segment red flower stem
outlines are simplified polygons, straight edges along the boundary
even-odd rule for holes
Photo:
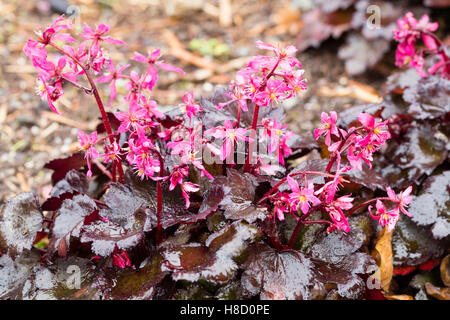
[[[241,112],[241,108],[239,104],[238,108],[238,112],[237,117],[236,127],[239,128],[240,126]]]
[[[301,171],[299,172],[298,172],[290,174],[281,180],[269,191],[259,200],[257,204],[260,204],[265,200],[274,192],[284,183],[286,182],[288,176],[291,177],[297,176],[300,175],[313,174],[326,176],[332,178],[334,178],[334,176],[330,174],[316,171]]]
[[[302,225],[303,224],[304,224],[306,219],[315,211],[316,207],[311,207],[307,213],[301,217],[300,217],[292,234],[288,244],[288,247],[292,249],[293,246],[295,242],[295,240]]]
[[[250,137],[251,141],[249,141],[249,148],[244,168],[244,171],[249,172],[250,166],[250,161],[253,155],[253,151],[254,145],[256,138],[256,130],[258,119],[260,105],[255,105],[252,122],[251,136]]]
[[[321,224],[327,224],[332,225],[332,223],[330,221],[326,220],[313,220],[311,221],[303,221],[303,224],[307,225],[316,223]]]
[[[345,217],[347,217],[349,216],[356,211],[361,208],[365,206],[378,200],[384,200],[391,201],[395,202],[393,200],[387,197],[378,197],[380,198],[375,198],[364,202],[355,207],[352,208],[349,212],[345,214]]]
[[[114,182],[116,180],[114,179],[115,173],[115,168],[113,165],[113,172],[112,174],[107,170],[105,166],[104,166],[96,159],[92,161],[96,164],[96,165],[102,172],[103,173]]]
[[[53,43],[49,43],[49,45],[62,53],[66,56],[72,59],[84,72],[89,83],[91,87],[92,93],[93,94],[101,114],[105,129],[109,136],[111,136],[110,139],[111,144],[113,144],[115,140],[112,136],[113,134],[110,123],[96,85],[89,70],[77,59]],[[121,182],[123,178],[123,170],[120,163],[117,166],[119,173],[119,178]],[[115,182],[116,180],[114,175],[112,181]]]
[[[255,105],[252,122],[252,128],[251,137],[254,140],[249,142],[249,148],[244,169],[245,172],[249,172],[250,166],[250,160],[253,155],[253,147],[255,142],[256,134],[256,129],[257,125],[260,106],[259,105]],[[272,69],[267,75],[255,93],[265,90],[266,84],[267,86],[267,81],[273,76],[281,60],[281,58],[279,58],[276,63]]]
[[[450,73],[450,63],[449,65],[450,60],[448,56],[446,54],[443,43],[442,42],[435,34],[427,31],[417,30],[416,28],[416,30],[421,32],[421,33],[429,36],[433,38],[433,39],[437,44],[438,46],[437,53],[441,54],[444,60],[446,66],[447,72],[448,73]]]
[[[157,181],[157,213],[156,211],[157,219],[157,240],[158,246],[162,241],[162,231],[161,218],[163,206],[163,201],[162,203],[163,198],[162,189],[162,183],[159,179],[159,181]],[[164,175],[164,160],[160,153],[155,149],[150,149],[151,152],[156,155],[160,164],[160,168],[159,177],[163,177]]]

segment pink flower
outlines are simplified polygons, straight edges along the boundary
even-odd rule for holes
[[[134,102],[130,102],[129,112],[117,112],[114,114],[119,121],[121,121],[121,124],[118,129],[118,132],[122,133],[125,132],[132,130],[136,130],[136,126],[139,125],[139,121],[146,115],[146,110],[141,107],[141,106]]]
[[[224,103],[219,103],[215,108],[220,109],[234,102],[237,102],[238,106],[244,111],[248,111],[247,104],[247,99],[249,99],[244,93],[242,89],[238,86],[233,87],[233,94],[227,93],[226,94],[227,96],[231,98],[232,99]]]
[[[134,52],[135,56],[132,59],[140,62],[149,64],[149,68],[152,68],[153,64],[164,70],[169,71],[176,72],[184,75],[185,73],[183,70],[172,65],[164,63],[163,61],[158,59],[161,57],[160,49],[157,49],[149,53],[147,57],[137,52]]]
[[[390,138],[390,134],[387,130],[386,126],[387,120],[380,122],[376,122],[374,117],[367,113],[361,113],[358,118],[359,121],[369,133],[364,139],[359,140],[356,144],[357,146],[364,147],[371,143],[375,140],[379,144],[384,144],[386,140]]]
[[[130,66],[130,64],[120,67],[117,70],[112,60],[108,60],[108,73],[100,77],[95,81],[100,82],[110,82],[110,101],[109,106],[111,106],[113,101],[115,98],[117,93],[116,84],[116,80],[119,79],[127,78],[127,76],[121,73]]]
[[[298,183],[288,175],[287,181],[292,193],[289,194],[290,206],[296,210],[300,207],[301,211],[305,214],[307,213],[310,207],[310,203],[317,205],[321,203],[321,202],[318,198],[314,196],[314,188],[312,182],[305,181],[306,187],[300,189]]]
[[[350,232],[350,227],[346,218],[342,211],[343,210],[338,209],[334,207],[325,207],[326,211],[328,212],[330,217],[333,222],[333,226],[332,224],[327,230],[328,234],[329,233],[335,230],[341,230],[346,232]]]
[[[123,269],[126,267],[131,267],[131,262],[130,260],[127,252],[123,250],[114,250],[117,252],[114,252],[112,256],[113,260],[113,265]]]
[[[372,206],[367,207],[370,214],[374,219],[379,221],[380,226],[388,226],[388,230],[389,232],[393,230],[399,218],[399,214],[398,210],[392,209],[394,210],[387,211],[383,203],[379,200],[377,200],[376,205],[376,209],[377,209],[375,214],[376,215],[372,214]]]
[[[169,190],[171,191],[179,184],[181,185],[183,181],[184,178],[188,177],[189,174],[187,166],[183,166],[181,167],[176,167],[174,168],[172,173],[170,176],[170,183]]]
[[[227,159],[229,155],[230,155],[234,152],[234,148],[235,142],[240,141],[249,141],[253,139],[246,136],[247,129],[241,128],[234,128],[232,123],[229,119],[224,122],[224,127],[213,128],[206,131],[205,132],[206,135],[211,135],[218,139],[224,139],[224,144],[223,142],[220,158],[222,160]]]
[[[398,204],[394,210],[399,211],[399,210],[403,212],[406,215],[411,217],[411,215],[406,209],[407,206],[412,202],[412,198],[410,194],[412,190],[412,186],[410,186],[402,192],[400,193],[398,197],[397,196],[393,190],[389,187],[386,188],[390,200]]]
[[[121,149],[119,145],[114,141],[115,142],[111,145],[113,146],[107,146],[106,148],[107,152],[104,154],[101,155],[104,157],[104,162],[107,163],[111,161],[115,162],[118,158],[120,159],[121,152],[120,151]]]
[[[88,177],[92,177],[92,174],[90,160],[94,160],[99,157],[99,154],[94,145],[98,142],[97,141],[98,136],[96,131],[92,132],[89,136],[87,134],[80,130],[78,130],[78,137],[82,148],[85,152],[85,157],[87,161],[88,170],[87,175]]]
[[[51,25],[46,27],[46,29],[42,31],[41,29],[36,31],[36,33],[39,38],[39,42],[45,45],[49,44],[52,41],[56,41],[75,42],[75,39],[71,37],[68,33],[58,33],[59,31],[67,29],[72,31],[73,26],[70,20],[66,19],[62,16],[58,17]]]
[[[152,90],[158,78],[158,71],[156,66],[164,70],[169,71],[176,72],[184,75],[186,73],[181,69],[176,67],[165,63],[160,60],[161,54],[159,48],[149,53],[147,57],[137,52],[134,52],[135,56],[132,59],[139,62],[148,64],[147,73],[151,76],[151,80],[148,84],[148,90]]]
[[[335,111],[331,111],[329,116],[326,112],[322,112],[321,117],[322,127],[319,128],[314,130],[314,134],[316,141],[321,135],[325,134],[325,144],[330,147],[331,141],[331,135],[339,136],[339,132],[336,126],[337,119],[337,115]]]
[[[99,49],[99,42],[102,41],[108,42],[113,44],[122,45],[126,45],[126,43],[120,40],[114,39],[109,36],[104,36],[110,29],[106,24],[102,24],[98,25],[95,29],[86,24],[83,28],[83,32],[79,34],[82,37],[87,40],[92,40],[91,49],[93,55],[96,55]]]
[[[281,221],[285,220],[284,213],[289,212],[290,212],[289,207],[290,209],[289,200],[289,194],[287,193],[280,193],[274,198],[273,203],[274,207],[273,208],[273,218],[275,223],[275,217],[276,217]],[[296,219],[298,219],[298,217],[292,214],[292,216]]]
[[[199,186],[196,184],[189,182],[183,182],[180,186],[184,200],[185,198],[186,209],[190,207],[190,200],[189,193],[196,192],[199,190]]]
[[[41,82],[41,85],[38,85],[37,92],[40,96],[42,99],[46,99],[49,106],[52,111],[58,114],[60,114],[60,112],[58,111],[53,103],[57,100],[59,99],[59,97],[63,95],[62,85],[61,82],[57,82],[52,86],[47,84],[43,76],[39,76],[38,81],[38,83]]]
[[[194,100],[193,91],[184,94],[183,97],[184,107],[183,105],[183,110],[186,114],[190,121],[192,116],[198,117],[197,112],[202,111],[204,110],[199,105],[195,104]]]
[[[164,119],[165,115],[157,109],[157,102],[153,100],[148,99],[144,96],[141,96],[140,100],[140,104],[142,108],[146,110],[147,112],[146,118],[150,118],[154,117],[158,119]]]
[[[284,58],[290,55],[293,55],[298,49],[294,46],[291,45],[284,48],[280,47],[276,47],[272,45],[263,42],[259,40],[254,44],[260,49],[272,51],[276,56],[280,58]]]

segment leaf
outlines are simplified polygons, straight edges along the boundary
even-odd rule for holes
[[[124,214],[125,216],[130,215],[132,210],[126,208],[127,201],[135,201],[134,207],[137,207],[136,203],[140,203],[147,215],[147,219],[145,222],[144,232],[149,231],[156,226],[157,193],[156,182],[149,180],[141,180],[135,175],[128,171],[125,175],[126,188],[130,190],[131,193],[127,193],[133,198],[124,201],[122,204],[124,212],[129,212]],[[203,211],[196,215],[187,210],[179,188],[178,187],[171,191],[168,190],[168,185],[163,184],[163,192],[162,203],[163,213],[161,216],[161,224],[164,229],[168,228],[179,223],[185,223],[189,224],[202,219],[206,219],[207,214]]]
[[[115,272],[112,276],[107,278],[108,288],[104,291],[104,296],[106,299],[121,300],[151,299],[156,292],[156,287],[164,278],[167,274],[167,272],[162,270],[162,257],[158,254],[154,254],[141,264],[141,266],[136,270],[120,270]]]
[[[406,88],[415,87],[418,82],[421,78],[420,76],[414,68],[409,68],[404,71],[395,72],[387,78],[386,86],[385,90],[388,93],[393,92],[402,94]]]
[[[99,272],[90,260],[78,257],[69,257],[66,259],[57,259],[52,265],[48,266],[40,263],[35,266],[33,273],[24,283],[22,293],[16,298],[24,300],[99,300],[101,296],[101,292],[96,286],[96,282],[99,276]]]
[[[377,269],[374,260],[367,254],[363,252],[357,252],[365,241],[356,234],[355,235],[336,232],[328,234],[322,234],[311,247],[309,247],[308,253],[315,261],[317,277],[321,282],[336,285],[336,290],[327,294],[332,296],[334,292],[339,297],[350,299],[355,299],[362,298],[368,288],[362,276],[370,273]]]
[[[438,175],[431,176],[425,180],[422,186],[423,188],[417,197],[416,196],[410,206],[409,211],[412,216],[412,220],[420,226],[432,226],[431,231],[435,239],[442,239],[446,237],[450,234],[450,171],[447,170]]]
[[[257,183],[255,177],[246,173],[241,173],[233,169],[227,169],[227,176],[225,177],[221,176],[216,178],[213,185],[218,185],[223,187],[224,197],[219,206],[224,210],[224,214],[227,219],[237,220],[244,219],[251,224],[258,219],[264,219],[267,215],[267,209],[263,207],[253,204],[255,198],[255,194]]]
[[[246,263],[246,268],[241,279],[244,296],[248,298],[259,294],[261,299],[330,299],[345,298],[352,299],[361,298],[365,292],[366,286],[361,275],[369,273],[375,266],[373,259],[365,253],[356,251],[361,247],[362,239],[349,235],[333,233],[327,235],[322,235],[308,250],[306,254],[293,250],[276,251],[263,244],[253,247]]]
[[[164,259],[164,265],[163,270],[172,271],[172,278],[175,280],[186,280],[192,282],[198,281],[203,278],[213,283],[226,284],[230,279],[234,278],[238,270],[238,257],[244,252],[247,247],[247,243],[254,241],[258,234],[258,230],[254,227],[244,222],[236,221],[209,236],[206,240],[204,245],[193,242],[176,247],[162,244],[162,247],[169,247],[162,252]]]
[[[61,256],[65,256],[68,247],[70,243],[70,236],[79,237],[81,229],[87,216],[94,212],[97,208],[95,202],[89,197],[85,195],[77,195],[70,199],[64,200],[53,225],[53,235],[49,244],[49,252],[55,252],[57,249]]]
[[[449,7],[450,5],[450,1],[448,0],[424,0],[424,5],[430,7],[442,8]]]
[[[355,0],[338,0],[334,1],[320,0],[314,0],[314,2],[315,6],[320,8],[325,12],[330,13],[328,12],[333,12],[339,9],[346,9],[352,5],[357,1]]]
[[[313,258],[319,260],[329,263],[334,264],[341,262],[356,251],[361,248],[363,242],[360,238],[347,234],[339,232],[334,232],[329,234],[322,234],[309,249],[307,253]]]
[[[0,257],[0,299],[4,300],[9,299],[14,299],[22,292],[23,284],[31,273],[34,267],[39,260],[40,256],[30,251],[27,251],[14,260],[10,256],[5,254]]]
[[[38,231],[42,229],[43,216],[39,209],[39,204],[38,197],[32,193],[20,193],[20,194],[6,202],[0,209],[0,251],[7,252],[13,257],[17,256],[25,249],[31,249]]]
[[[379,231],[376,243],[372,256],[376,256],[379,262],[378,264],[379,268],[377,272],[379,271],[378,278],[380,282],[381,287],[384,291],[388,293],[393,274],[392,253],[392,247],[391,243],[392,239],[392,232],[389,232],[386,227]]]
[[[310,259],[300,252],[293,250],[289,250],[278,252],[266,245],[262,244],[258,244],[252,248],[248,259],[246,263],[246,267],[241,279],[241,283],[244,297],[248,298],[259,295],[261,300],[293,300],[312,299],[319,296],[323,296],[326,291],[324,285],[317,280],[314,271],[314,265]]]
[[[318,48],[321,43],[330,37],[337,39],[346,31],[350,30],[352,27],[351,22],[352,20],[353,8],[349,8],[344,10],[338,10],[328,13],[323,12],[322,10],[317,8],[306,13],[303,17],[304,25],[297,38],[296,41],[298,49],[302,51],[310,47]]]
[[[359,126],[358,118],[359,114],[365,112],[373,115],[377,113],[382,109],[381,116],[386,119],[395,114],[401,112],[398,107],[394,104],[388,101],[384,101],[383,103],[373,103],[360,105],[356,105],[352,107],[346,109],[339,113],[338,121],[338,125],[349,128],[352,126]]]
[[[300,172],[312,171],[321,172],[325,172],[329,162],[329,159],[316,159],[312,158],[302,162],[292,169],[289,174],[294,174]],[[311,175],[306,175],[307,179],[315,184],[321,184],[325,183],[324,177],[321,175]],[[288,187],[286,183],[280,190],[281,191],[287,190]],[[300,178],[302,175],[293,178],[296,179]]]
[[[346,40],[346,44],[340,47],[338,53],[339,58],[345,61],[345,70],[351,75],[357,75],[362,73],[367,69],[373,67],[384,55],[390,49],[390,40],[378,39],[368,41],[361,36],[356,34],[350,34]]]
[[[45,168],[54,170],[52,177],[52,183],[56,183],[64,178],[68,172],[72,169],[77,170],[84,166],[86,163],[83,153],[77,152],[66,158],[62,158],[53,160],[45,164],[44,167]]]
[[[69,199],[78,194],[87,194],[89,187],[89,183],[86,175],[85,174],[75,170],[70,170],[62,180],[60,180],[54,185],[50,194],[50,198],[43,203],[42,208],[45,211],[55,211],[59,209],[65,199]]]
[[[129,185],[125,185],[120,183],[112,183],[108,191],[103,195],[103,200],[108,207],[100,210],[99,214],[113,223],[123,228],[131,230],[139,229],[143,230],[145,224],[148,219],[146,213],[138,210],[149,205],[146,195],[133,188]]]
[[[406,216],[402,216],[393,232],[392,240],[393,260],[394,267],[407,265],[408,266],[416,266],[427,261],[439,258],[444,253],[445,243],[434,239],[433,238],[429,229],[424,227],[419,227]]]
[[[374,168],[370,169],[364,165],[362,170],[351,170],[341,175],[346,179],[365,187],[373,191],[377,190],[375,189],[385,190],[388,185],[385,180],[380,174],[376,172]]]
[[[407,170],[407,174],[410,178],[410,182],[418,182],[418,180],[423,174],[430,175],[434,170],[438,166],[446,160],[448,153],[445,142],[439,138],[439,130],[428,122],[421,124],[413,124],[414,126],[410,128],[402,141],[397,141],[391,140],[384,154],[387,158],[387,164],[392,163],[398,168]],[[382,173],[390,182],[389,175],[389,171],[383,169]]]
[[[92,242],[91,249],[94,253],[103,257],[106,257],[113,253],[115,248],[126,250],[135,247],[144,238],[144,234],[142,228],[136,227],[138,228],[130,230],[122,227],[109,221],[96,221],[83,227],[82,231],[81,242]]]
[[[438,75],[431,76],[421,79],[414,85],[406,89],[403,94],[403,99],[411,104],[407,112],[412,115],[417,119],[433,119],[448,114],[450,111],[450,81]]]

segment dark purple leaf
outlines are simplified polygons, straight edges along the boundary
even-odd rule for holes
[[[439,138],[439,131],[437,127],[427,123],[415,123],[408,131],[404,137],[404,141],[399,142],[391,140],[385,153],[384,153],[387,158],[387,165],[393,163],[397,167],[401,169],[406,169],[409,177],[417,178],[424,174],[430,175],[435,168],[445,161],[448,153],[445,141]],[[386,177],[390,174],[385,168],[381,173]],[[416,179],[410,179],[410,182],[416,182]]]
[[[420,226],[432,226],[431,231],[435,239],[441,239],[447,237],[450,233],[450,171],[445,171],[442,173],[428,178],[422,185],[423,189],[410,205],[409,212],[412,216],[412,220]]]
[[[25,249],[31,249],[38,231],[42,229],[43,216],[39,209],[39,204],[38,197],[32,193],[20,193],[20,194],[6,202],[0,209],[0,252],[8,252],[13,258],[21,253]]]
[[[351,8],[344,10],[338,10],[330,13],[326,13],[319,9],[314,9],[306,13],[303,17],[304,26],[300,32],[296,40],[298,48],[302,51],[311,46],[317,48],[322,42],[330,37],[338,38],[346,31],[350,30],[352,27],[351,23],[354,10]]]
[[[20,256],[13,260],[10,256],[5,254],[0,256],[0,300],[14,299],[18,299],[22,293],[23,286],[35,267],[39,262],[40,256],[32,251],[24,251]]]
[[[66,175],[64,179],[60,180],[54,185],[50,194],[50,198],[45,201],[42,206],[42,210],[49,211],[55,211],[59,209],[63,201],[63,200],[72,198],[75,194],[87,194],[89,187],[89,183],[87,177],[84,173],[74,170],[70,170]]]
[[[450,81],[437,75],[435,76],[431,76],[420,80],[414,85],[406,89],[403,95],[403,99],[411,104],[407,111],[417,119],[427,119],[436,118],[449,113],[450,111]]]
[[[238,257],[244,252],[247,247],[247,243],[254,241],[259,232],[256,228],[241,221],[237,221],[227,225],[220,230],[208,236],[204,244],[191,242],[177,247],[172,245],[172,239],[167,239],[168,244],[161,244],[168,249],[163,251],[163,255],[165,260],[163,270],[173,271],[172,276],[174,280],[185,280],[193,282],[204,279],[214,283],[226,283],[235,276],[238,269]]]
[[[403,93],[404,89],[414,87],[418,82],[421,78],[415,69],[409,68],[404,71],[400,71],[394,73],[388,77],[384,91],[387,93],[395,92],[395,93],[399,92]]]
[[[324,295],[326,291],[325,286],[317,280],[313,262],[303,254],[294,250],[288,250],[279,252],[266,245],[259,244],[251,248],[250,254],[247,260],[245,270],[241,279],[241,283],[244,297],[248,298],[259,295],[261,300],[282,300],[286,299],[291,300],[313,299]]]
[[[403,215],[396,225],[392,238],[393,262],[394,266],[401,266],[405,265],[410,266],[417,266],[424,262],[438,258],[443,254],[446,247],[445,242],[433,239],[432,235],[428,227],[418,227],[408,216]]]
[[[227,177],[221,176],[216,178],[213,184],[217,186],[222,186],[224,193],[224,197],[219,206],[224,210],[224,214],[227,219],[237,220],[244,219],[251,224],[258,219],[264,219],[267,215],[267,209],[263,207],[258,206],[253,203],[255,199],[255,192],[257,185],[255,177],[246,173],[241,173],[233,169],[227,169]]]
[[[109,221],[103,221],[99,220],[84,226],[83,225],[81,239],[80,237],[81,242],[91,242],[91,249],[94,253],[103,257],[106,257],[113,253],[115,248],[126,250],[135,247],[144,238],[144,234],[142,230],[142,225],[136,225],[134,230],[126,229]]]
[[[70,199],[64,200],[55,220],[53,228],[53,235],[49,244],[49,252],[53,253],[53,252],[58,251],[61,256],[65,256],[70,243],[70,237],[79,237],[81,229],[87,216],[94,212],[97,208],[95,202],[89,197],[85,195],[77,195]]]
[[[376,189],[385,190],[388,185],[385,180],[380,174],[375,171],[375,168],[370,169],[364,165],[362,170],[351,170],[342,175],[348,180],[370,189],[374,192]]]
[[[339,263],[343,261],[353,254],[359,249],[360,249],[363,243],[362,239],[343,232],[334,232],[329,234],[324,234],[318,239],[315,242],[309,249],[307,253],[313,258],[317,260],[323,261],[328,263],[335,264]]]
[[[356,2],[358,1],[354,0],[338,0],[334,1],[320,0],[313,0],[314,4],[325,12],[330,13],[328,12],[333,12],[339,9],[346,9],[352,5]]]
[[[141,265],[137,270],[126,270],[116,271],[112,276],[107,278],[108,288],[104,293],[104,299],[121,300],[142,300],[151,299],[154,295],[156,291],[156,287],[164,278],[168,274],[161,269],[162,263],[162,257],[158,253],[150,257],[145,261]]]
[[[73,169],[78,170],[86,164],[86,161],[83,153],[79,152],[73,154],[66,158],[56,159],[49,162],[45,164],[44,168],[50,169],[54,170],[52,177],[52,181],[55,185],[59,181],[63,179],[69,171]]]
[[[66,259],[57,259],[50,267],[43,264],[36,264],[33,274],[27,280],[20,295],[15,298],[23,300],[99,300],[101,296],[101,292],[95,287],[95,283],[98,278],[99,272],[90,260],[77,257],[69,257]]]
[[[450,0],[425,0],[423,1],[425,6],[436,8],[442,8],[449,7],[450,5]]]
[[[390,41],[385,39],[367,40],[361,36],[356,34],[352,34],[347,37],[345,45],[340,47],[338,54],[339,58],[345,61],[345,67],[348,74],[353,75],[360,74],[372,67],[379,61],[390,48]]]

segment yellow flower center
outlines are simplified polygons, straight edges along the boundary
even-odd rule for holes
[[[305,196],[304,195],[300,195],[298,198],[300,203],[303,203],[307,200]]]
[[[381,131],[378,127],[374,129],[374,133],[376,134],[380,134],[381,132]]]

